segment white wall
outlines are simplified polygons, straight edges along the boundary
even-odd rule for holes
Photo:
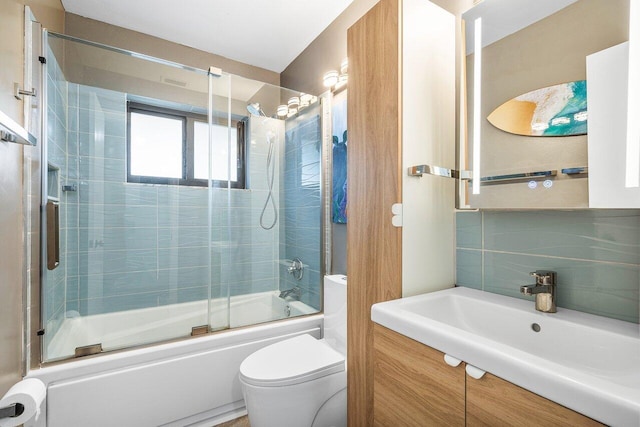
[[[425,175],[421,178],[408,176],[407,169],[418,164],[455,168],[455,110],[456,24],[454,15],[429,2],[422,0],[404,0],[402,26],[402,89],[403,215],[402,255],[403,297],[450,287],[454,284],[455,260],[454,256],[455,228],[454,223],[455,179]]]

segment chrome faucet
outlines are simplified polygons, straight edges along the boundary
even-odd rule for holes
[[[300,259],[300,258],[295,257],[292,261],[291,259],[291,263],[289,267],[287,267],[287,272],[292,275],[295,279],[299,281],[303,278],[304,270],[304,265]]]
[[[294,299],[299,300],[300,300],[301,295],[301,291],[300,287],[297,286],[290,289],[281,291],[279,295],[279,297],[285,299],[289,296],[293,296]]]
[[[556,271],[538,270],[529,274],[536,278],[536,283],[532,285],[520,286],[520,292],[525,295],[530,296],[535,295],[536,298],[535,305],[536,310],[548,313],[554,313],[557,311],[556,304],[556,279],[557,275]]]

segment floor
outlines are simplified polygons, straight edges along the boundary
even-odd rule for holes
[[[250,427],[248,416],[244,416],[218,425],[217,427]]]

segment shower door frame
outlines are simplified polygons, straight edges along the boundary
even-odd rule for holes
[[[71,357],[44,362],[45,350],[44,346],[45,318],[43,310],[44,286],[47,273],[46,259],[47,253],[46,244],[48,240],[47,231],[47,217],[46,206],[48,199],[48,135],[47,131],[48,113],[47,91],[48,87],[48,65],[45,60],[42,65],[41,80],[41,122],[42,134],[40,151],[41,155],[40,174],[40,237],[39,241],[40,265],[39,280],[30,285],[33,294],[34,289],[39,297],[38,322],[32,322],[25,334],[32,337],[29,342],[33,343],[35,337],[39,338],[38,345],[30,345],[30,360],[29,364],[31,368],[54,365],[74,361],[77,357]],[[321,114],[321,146],[323,151],[320,157],[321,164],[320,177],[321,182],[320,193],[321,203],[320,234],[320,283],[318,283],[321,305],[318,313],[310,314],[304,316],[312,316],[323,312],[323,278],[326,273],[331,271],[331,221],[330,217],[331,173],[332,164],[331,153],[331,91],[318,95]],[[193,72],[207,76],[210,85],[213,78],[223,76],[222,70],[215,67],[205,70],[143,54],[50,31],[43,27],[41,43],[41,56],[45,56],[49,42],[49,36],[52,35],[59,39],[83,44],[144,60]],[[195,335],[170,338],[156,342],[103,351],[98,354],[110,354],[198,337]],[[214,284],[208,283],[209,290],[208,305],[211,306],[211,288]],[[211,313],[208,313],[209,333],[220,329],[212,329],[210,323]],[[208,100],[211,104],[213,96],[211,87],[209,87]],[[227,297],[227,323],[230,315],[229,299]],[[212,121],[212,112],[209,106],[208,117],[209,126]],[[209,239],[209,253],[211,253],[211,239]],[[211,186],[209,186],[209,199],[211,199]],[[209,234],[213,228],[209,226]],[[230,95],[228,101],[229,105],[231,101]],[[224,329],[229,329],[228,323]]]

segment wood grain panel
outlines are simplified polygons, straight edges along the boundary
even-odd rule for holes
[[[420,343],[376,324],[374,328],[374,352],[373,357],[375,361],[374,404],[374,426],[465,426],[465,378],[464,363],[454,368],[444,362],[444,354]]]
[[[504,380],[488,373],[478,380],[467,377],[467,426],[590,426],[603,426],[596,421]]]
[[[399,5],[398,0],[382,0],[348,30],[347,47],[349,62],[348,127],[349,131],[348,186],[347,268],[349,277],[348,293],[348,426],[370,426],[373,422],[373,360],[370,356],[373,349],[373,324],[370,320],[370,308],[373,303],[402,297],[401,262],[401,230],[391,225],[391,205],[401,201],[400,81]]]

